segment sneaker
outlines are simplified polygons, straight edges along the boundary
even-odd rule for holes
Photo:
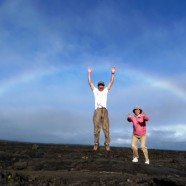
[[[149,160],[148,160],[144,162],[146,163],[144,164],[150,164]]]
[[[93,149],[95,151],[99,150],[98,149],[98,143],[95,143]]]
[[[106,143],[105,145],[105,149],[106,151],[110,151],[110,147],[109,144]]]
[[[135,163],[138,162],[138,158],[134,157],[132,161],[133,162]]]

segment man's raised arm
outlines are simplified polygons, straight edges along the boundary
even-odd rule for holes
[[[112,67],[111,72],[111,77],[109,85],[107,87],[108,90],[110,90],[114,81],[114,76],[116,69],[115,67]]]
[[[92,90],[93,91],[94,90],[94,86],[91,80],[91,74],[92,70],[89,66],[88,68],[88,82],[90,86],[90,87]]]

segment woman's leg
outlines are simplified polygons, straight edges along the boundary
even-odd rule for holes
[[[148,161],[149,160],[147,147],[146,146],[146,135],[143,135],[140,139],[141,147],[142,152],[143,151],[145,157],[145,161]]]
[[[137,145],[138,139],[138,137],[137,136],[133,134],[132,137],[132,145],[131,145],[133,153],[133,158],[136,158],[134,157],[139,158]]]

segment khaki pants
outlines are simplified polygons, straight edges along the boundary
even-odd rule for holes
[[[106,108],[99,108],[95,110],[93,118],[94,128],[94,143],[98,143],[99,145],[99,139],[101,127],[101,123],[102,124],[102,128],[105,136],[105,143],[109,144],[110,142],[109,127],[109,123],[108,112]]]
[[[148,151],[146,145],[146,135],[140,136],[134,135],[133,133],[132,139],[132,143],[133,157],[134,159],[134,157],[139,158],[137,145],[138,139],[140,142],[141,146],[141,150],[143,151],[145,158],[146,162],[149,158],[148,157]]]

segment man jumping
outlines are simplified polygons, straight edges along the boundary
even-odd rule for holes
[[[88,71],[88,82],[94,94],[95,100],[95,109],[93,118],[94,128],[94,145],[93,150],[96,151],[98,150],[99,144],[99,139],[101,127],[101,123],[102,124],[102,128],[104,132],[105,138],[105,147],[106,151],[110,151],[110,145],[109,147],[110,141],[109,126],[109,122],[107,106],[107,95],[109,90],[110,90],[114,80],[114,76],[116,69],[115,67],[112,67],[111,72],[111,77],[110,82],[106,88],[105,85],[103,81],[99,81],[97,85],[98,87],[97,89],[93,84],[91,80],[91,74],[92,70],[89,66]]]

